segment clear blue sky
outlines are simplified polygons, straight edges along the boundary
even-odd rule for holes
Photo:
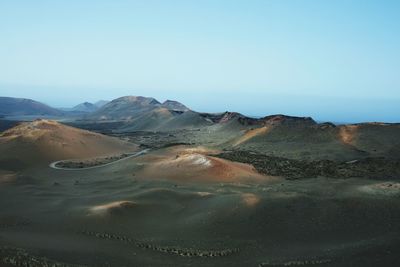
[[[319,120],[342,121],[400,121],[400,1],[336,0],[328,1],[316,0],[236,1],[232,0],[164,1],[73,0],[65,1],[9,1],[0,1],[0,95],[32,98],[56,106],[71,106],[87,100],[111,99],[124,95],[139,95],[152,96],[160,100],[176,99],[199,111],[215,111],[234,110],[249,115],[263,115],[277,113],[314,117]]]

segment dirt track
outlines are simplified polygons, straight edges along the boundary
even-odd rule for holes
[[[62,160],[50,163],[49,166],[51,168],[59,170],[63,170],[74,171],[85,170],[103,167],[117,163],[121,161],[126,160],[131,158],[140,156],[147,153],[149,150],[150,149],[146,149],[139,152],[131,153],[125,153],[129,155],[129,156],[107,163],[89,167],[76,168],[58,167],[57,168],[57,164],[68,161],[70,160]]]

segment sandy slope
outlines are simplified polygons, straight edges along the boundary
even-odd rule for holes
[[[158,179],[163,178],[180,181],[211,182],[237,182],[250,181],[257,182],[273,180],[274,178],[261,175],[250,165],[241,163],[233,162],[208,155],[216,152],[216,150],[208,149],[201,147],[190,147],[178,146],[161,151],[157,151],[148,155],[138,159],[143,165],[143,169],[137,175],[145,178]]]
[[[0,168],[11,169],[30,166],[35,164],[44,163],[48,164],[51,161],[74,158],[85,158],[101,156],[125,152],[132,152],[137,150],[137,146],[115,138],[63,125],[54,121],[44,120],[39,120],[22,124],[4,132],[0,138]]]
[[[233,145],[234,147],[246,142],[257,136],[267,134],[268,132],[271,128],[271,126],[264,126],[262,127],[254,129],[251,129],[245,132],[241,137],[234,141]]]

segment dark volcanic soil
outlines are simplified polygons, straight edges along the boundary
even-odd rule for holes
[[[400,160],[381,158],[366,158],[345,162],[340,162],[329,160],[320,160],[314,161],[287,159],[287,158],[268,156],[254,152],[244,151],[230,151],[214,155],[229,160],[251,164],[261,173],[274,176],[281,176],[290,179],[294,179],[315,177],[346,178],[355,177],[381,180],[388,179],[400,179]]]
[[[250,180],[213,180],[213,175],[234,177],[238,168],[229,168],[229,161],[218,159],[211,161],[204,151],[212,151],[203,140],[195,137],[208,134],[199,131],[130,133],[120,137],[152,149],[150,153],[97,168],[71,171],[50,169],[46,164],[21,168],[16,160],[10,169],[8,161],[3,161],[0,171],[0,266],[10,267],[15,266],[200,266],[368,266],[400,266],[400,204],[399,161],[382,158],[365,158],[350,162],[298,160],[276,157],[245,151],[225,151],[216,156],[226,159],[252,164],[261,173],[279,177],[269,177],[259,174],[249,165],[246,173],[255,173],[263,178]],[[187,154],[174,154],[176,143],[187,150]],[[200,148],[181,144],[192,144],[193,140],[203,144]],[[224,161],[220,169],[212,165],[219,161]],[[196,175],[196,179],[188,179],[192,170]],[[152,175],[145,176],[153,169]]]
[[[284,180],[261,184],[221,183],[189,183],[164,180],[143,180],[135,174],[141,167],[136,163],[137,159],[131,159],[100,169],[78,171],[36,170],[31,172],[29,182],[19,174],[16,178],[19,182],[8,182],[0,185],[0,255],[4,266],[22,266],[28,262],[33,266],[58,263],[64,266],[256,266],[394,266],[400,263],[398,256],[400,252],[400,188],[399,184],[356,179],[339,180],[322,178],[298,180]]]

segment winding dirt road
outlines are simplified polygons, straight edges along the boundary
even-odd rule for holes
[[[56,165],[61,162],[67,161],[69,160],[62,160],[53,162],[49,164],[49,167],[58,170],[77,171],[81,170],[85,170],[103,167],[114,164],[121,161],[126,160],[130,158],[136,157],[145,154],[150,150],[148,149],[147,149],[134,153],[127,153],[129,156],[107,163],[99,165],[89,167],[81,168],[71,168],[57,167]]]

